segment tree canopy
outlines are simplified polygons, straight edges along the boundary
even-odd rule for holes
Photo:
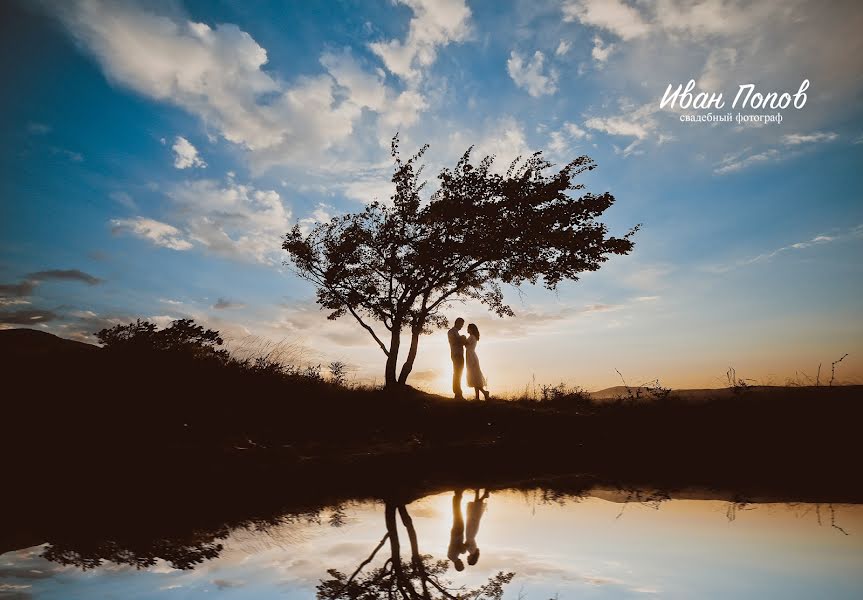
[[[224,343],[218,331],[209,329],[197,324],[191,319],[180,319],[172,321],[168,327],[158,330],[154,323],[139,319],[135,322],[103,329],[95,334],[97,338],[104,348],[116,352],[150,352],[154,351],[179,353],[200,358],[214,358],[224,361],[229,357],[226,350],[216,348]]]
[[[439,188],[424,202],[421,159],[427,146],[405,161],[400,157],[397,136],[392,141],[395,192],[388,203],[373,201],[362,212],[340,215],[305,232],[297,224],[284,238],[283,247],[298,274],[316,285],[317,302],[335,319],[350,314],[371,336],[386,356],[385,385],[405,384],[414,364],[420,335],[448,324],[443,312],[456,300],[476,300],[501,317],[515,315],[505,301],[501,285],[540,284],[553,291],[562,280],[577,281],[582,272],[597,270],[611,255],[631,252],[636,225],[621,237],[611,236],[599,218],[615,201],[609,192],[593,195],[573,179],[597,166],[588,156],[579,156],[558,170],[538,152],[513,162],[503,175],[492,170],[493,156],[472,164],[470,147],[453,168],[445,168],[438,174]],[[410,347],[399,374],[397,370],[402,331],[410,331]]]

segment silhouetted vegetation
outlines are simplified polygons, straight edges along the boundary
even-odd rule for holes
[[[499,572],[480,587],[469,589],[463,586],[456,586],[444,577],[449,568],[447,560],[435,560],[433,556],[421,553],[415,527],[405,504],[386,502],[384,509],[386,532],[380,542],[350,576],[335,569],[329,569],[330,579],[322,580],[317,588],[317,599],[322,600],[378,600],[386,598],[405,598],[411,600],[433,600],[437,599],[466,600],[501,600],[505,585],[512,580],[514,572]],[[411,558],[409,562],[402,560],[401,545],[396,517],[397,513],[408,534]],[[381,566],[363,574],[363,569],[367,567],[385,544],[389,546],[389,556]]]
[[[41,332],[20,330],[0,331],[0,356],[7,393],[3,394],[4,435],[0,437],[0,451],[16,459],[6,463],[5,476],[15,489],[3,498],[7,520],[0,529],[33,545],[52,540],[51,557],[59,562],[87,566],[100,559],[145,566],[160,556],[178,566],[192,565],[218,551],[220,523],[250,520],[250,515],[293,514],[353,498],[409,498],[465,482],[472,487],[516,487],[526,482],[589,473],[588,482],[672,490],[687,486],[731,490],[737,499],[777,496],[788,501],[834,503],[863,500],[863,484],[845,469],[846,457],[857,455],[857,429],[863,417],[862,386],[746,387],[744,394],[728,389],[693,397],[652,384],[619,399],[595,400],[583,390],[562,385],[535,386],[534,393],[513,401],[454,401],[404,387],[395,390],[353,389],[340,384],[339,368],[330,367],[325,377],[318,365],[279,362],[273,354],[236,356],[224,352],[217,333],[185,320],[160,331],[144,321],[100,332],[104,349],[65,340]],[[138,534],[115,531],[134,514]]]
[[[474,299],[501,317],[515,314],[504,301],[501,284],[541,283],[552,291],[561,281],[577,281],[581,272],[596,271],[612,255],[629,254],[638,225],[619,238],[608,235],[607,226],[598,220],[616,199],[608,192],[595,195],[585,192],[575,199],[568,194],[585,188],[574,182],[575,177],[597,166],[588,156],[578,157],[555,173],[546,174],[553,165],[537,153],[523,160],[517,158],[503,175],[491,171],[493,157],[486,157],[473,166],[469,148],[453,169],[443,169],[438,176],[439,188],[426,203],[422,201],[421,160],[426,147],[404,162],[399,156],[397,136],[392,143],[395,191],[390,204],[374,201],[361,213],[341,215],[306,232],[298,224],[286,235],[283,246],[298,274],[316,285],[318,302],[334,319],[349,314],[369,333],[386,358],[385,385],[406,384],[417,353],[420,336],[448,324],[443,312],[455,300]],[[410,331],[410,345],[401,369],[397,373],[402,331]]]

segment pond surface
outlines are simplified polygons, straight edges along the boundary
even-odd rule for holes
[[[436,587],[477,589],[502,572],[515,574],[503,588],[503,598],[546,600],[550,598],[863,598],[863,505],[765,504],[736,504],[718,500],[660,499],[598,489],[579,499],[541,491],[492,491],[482,507],[473,490],[467,490],[455,504],[453,492],[429,496],[400,507],[376,502],[357,502],[276,521],[272,526],[234,529],[221,541],[221,551],[190,569],[176,569],[162,559],[145,568],[107,562],[91,570],[42,558],[49,543],[0,555],[0,598],[7,599],[202,598],[315,598],[321,580],[328,580],[329,597],[337,597],[345,582],[327,571],[334,569],[349,576],[374,553],[352,583],[366,586],[361,598],[386,598],[393,548],[387,527],[396,526],[404,572],[402,585],[440,597]],[[435,558],[411,570],[411,534],[415,534],[415,551]],[[465,565],[460,572],[448,555]],[[66,552],[67,563],[74,562],[75,552]],[[476,564],[467,563],[479,548]]]

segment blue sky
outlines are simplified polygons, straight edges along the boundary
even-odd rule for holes
[[[453,308],[484,331],[480,355],[493,390],[522,388],[533,378],[598,388],[618,383],[617,368],[634,384],[658,377],[671,386],[717,386],[730,365],[749,378],[781,383],[850,353],[837,372],[843,381],[863,382],[861,297],[863,110],[862,10],[855,2],[835,3],[828,12],[806,1],[748,3],[713,0],[490,2],[398,2],[39,2],[3,3],[0,126],[5,143],[0,151],[0,327],[38,327],[66,337],[89,340],[100,327],[144,317],[163,323],[191,316],[247,346],[268,340],[302,344],[310,361],[345,360],[359,379],[381,379],[382,357],[365,333],[347,321],[332,323],[314,306],[312,289],[284,267],[278,239],[297,219],[306,225],[389,196],[389,139],[398,131],[407,152],[429,142],[428,176],[475,144],[477,154],[495,154],[502,166],[517,156],[541,149],[557,163],[588,153],[600,166],[583,180],[591,191],[609,190],[618,198],[606,221],[616,234],[643,222],[634,253],[552,294],[537,288],[508,292],[518,316],[502,322],[473,305]],[[689,81],[732,98],[739,84],[755,83],[761,91],[794,92],[809,79],[806,106],[782,110],[783,123],[762,125],[681,123],[680,111],[658,108],[665,86]],[[442,333],[423,340],[413,383],[444,389],[448,357]]]

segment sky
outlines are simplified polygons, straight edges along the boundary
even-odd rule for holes
[[[590,598],[810,598],[821,594],[834,599],[859,597],[859,565],[863,549],[859,536],[863,515],[859,505],[828,506],[767,504],[737,505],[719,500],[676,500],[622,504],[626,497],[622,492],[601,492],[575,500],[543,500],[543,491],[492,491],[476,537],[480,552],[478,563],[458,573],[451,567],[445,576],[457,586],[477,587],[500,571],[517,574],[505,589],[505,599]],[[330,511],[323,511],[319,522],[291,521],[263,530],[237,528],[225,541],[221,555],[187,571],[176,570],[160,559],[154,567],[141,569],[109,563],[87,572],[41,559],[44,545],[5,554],[0,567],[7,580],[6,592],[48,600],[70,598],[187,598],[304,599],[313,597],[315,587],[331,568],[351,574],[379,543],[385,530],[383,504],[357,503],[344,507],[344,526],[329,527]],[[446,556],[452,522],[452,492],[422,498],[408,505],[421,552],[442,560]],[[389,550],[384,547],[362,574],[381,565]],[[408,552],[404,527],[398,526],[404,558]],[[473,497],[472,490],[464,494],[463,507]],[[848,536],[830,525],[834,521]]]
[[[723,386],[729,366],[750,382],[783,384],[827,380],[836,359],[836,382],[863,383],[863,201],[863,39],[863,8],[856,2],[739,2],[735,0],[571,0],[541,1],[390,0],[314,2],[37,1],[2,3],[0,133],[0,327],[30,327],[89,342],[101,328],[145,317],[162,326],[187,317],[222,331],[232,347],[250,352],[284,343],[300,362],[347,362],[353,382],[383,382],[384,357],[366,332],[349,320],[330,322],[314,303],[314,289],[286,267],[280,239],[297,221],[305,228],[391,195],[389,141],[397,133],[407,154],[429,143],[425,172],[433,191],[436,173],[473,145],[476,156],[493,155],[502,170],[516,157],[540,150],[558,166],[586,153],[599,167],[581,179],[590,192],[611,191],[617,202],[603,217],[613,235],[642,222],[633,253],[550,293],[541,287],[504,290],[517,316],[502,320],[469,303],[447,311],[477,324],[483,334],[478,352],[493,395],[559,382],[591,389],[656,380],[674,388]],[[423,338],[410,384],[445,393],[450,375],[444,331]],[[757,92],[795,93],[809,80],[802,108],[730,109],[739,85],[753,83]],[[712,111],[659,106],[668,86],[684,85],[691,79],[700,91],[723,93],[727,107]],[[782,116],[782,122],[684,122],[681,118],[711,112]]]

